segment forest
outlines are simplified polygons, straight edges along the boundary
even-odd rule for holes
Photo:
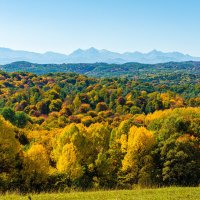
[[[0,70],[8,72],[29,72],[34,73],[40,75],[50,73],[59,73],[66,72],[64,73],[72,72],[85,75],[92,77],[116,77],[123,76],[132,78],[136,76],[145,78],[147,74],[154,75],[160,74],[164,75],[173,73],[184,74],[200,75],[200,62],[196,61],[175,62],[171,62],[154,64],[147,64],[132,62],[121,64],[111,64],[99,62],[95,63],[78,63],[48,64],[44,64],[32,63],[24,61],[15,62],[8,64],[0,65]]]
[[[131,77],[95,77],[72,73],[51,73],[40,75],[29,72],[8,72],[0,71],[0,192],[17,191],[24,193],[29,192],[38,192],[67,191],[72,188],[83,190],[94,188],[113,189],[129,189],[139,185],[143,187],[164,186],[198,186],[200,182],[200,85],[198,73],[193,73],[191,68],[191,73],[175,72],[161,72]]]

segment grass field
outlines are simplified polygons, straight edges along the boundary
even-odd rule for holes
[[[125,190],[103,191],[89,192],[81,192],[59,193],[54,193],[50,194],[46,193],[42,194],[33,194],[22,196],[16,194],[12,194],[0,195],[0,199],[3,200],[29,200],[27,199],[36,200],[63,200],[67,199],[74,200],[200,200],[200,187],[168,187],[170,188],[149,189],[145,189]]]

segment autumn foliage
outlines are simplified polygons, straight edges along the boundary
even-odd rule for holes
[[[0,79],[0,191],[40,192],[45,191],[66,191],[70,188],[88,189],[93,188],[131,188],[136,185],[145,186],[189,185],[196,186],[200,184],[200,117],[199,98],[197,92],[186,95],[174,91],[174,88],[163,89],[162,85],[138,83],[130,79],[117,78],[109,79],[97,79],[75,74],[52,74],[40,76],[26,73],[16,73],[8,74],[1,71]]]

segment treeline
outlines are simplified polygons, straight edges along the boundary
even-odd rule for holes
[[[0,79],[0,129],[0,191],[40,192],[45,191],[65,191],[71,188],[87,189],[92,188],[131,188],[135,185],[148,186],[160,186],[177,185],[196,186],[200,184],[200,96],[200,87],[198,81],[194,83],[187,79],[185,84],[174,86],[158,83],[153,80],[147,83],[140,80],[124,78],[97,79],[71,73],[51,74],[40,76],[28,73],[10,73],[0,72]]]

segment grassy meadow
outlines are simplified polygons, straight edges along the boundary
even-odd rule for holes
[[[184,200],[199,200],[200,198],[200,187],[168,187],[170,188],[149,189],[145,189],[123,190],[103,191],[81,192],[59,193],[51,193],[31,194],[22,196],[22,195],[15,194],[11,194],[1,195],[0,198],[2,200],[24,200],[28,199],[35,200],[62,200],[66,199],[75,200],[179,200],[177,199]]]

